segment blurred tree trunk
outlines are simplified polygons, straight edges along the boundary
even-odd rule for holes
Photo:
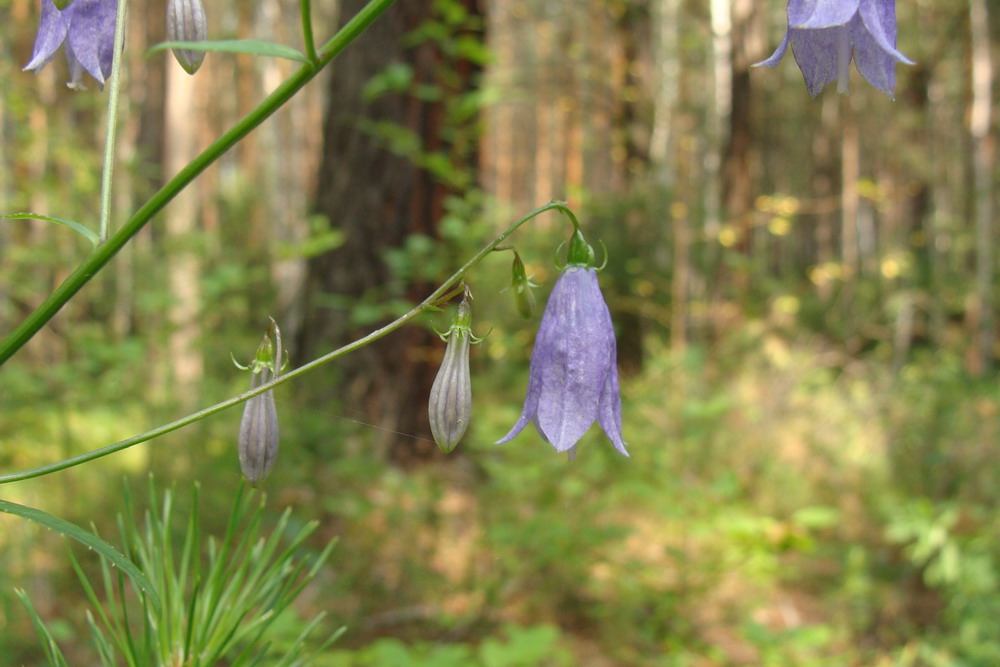
[[[170,330],[167,347],[167,355],[172,392],[184,409],[191,409],[199,402],[199,385],[204,371],[200,350],[200,281],[201,269],[198,255],[191,243],[199,227],[201,198],[201,185],[194,182],[177,195],[165,211],[165,229],[168,246],[171,250],[167,270],[171,301],[168,311]],[[177,63],[171,62],[167,72],[164,165],[167,174],[172,177],[197,154],[198,129],[189,120],[196,115],[195,94],[197,80],[183,71]]]
[[[737,225],[738,247],[744,254],[750,250],[750,236],[753,231],[751,224],[754,204],[754,179],[752,171],[754,144],[753,137],[753,118],[751,78],[751,65],[759,59],[762,49],[761,17],[764,11],[760,3],[753,0],[732,0],[728,40],[731,63],[729,70],[731,92],[727,103],[729,114],[728,138],[724,149],[722,168],[723,181],[722,186],[726,215]],[[738,292],[742,290],[749,276],[744,273],[738,276]]]
[[[436,237],[446,195],[456,192],[406,157],[395,153],[360,125],[403,128],[420,139],[422,152],[449,151],[443,99],[415,95],[409,92],[431,84],[445,88],[444,97],[470,89],[477,68],[464,60],[446,72],[442,53],[431,41],[407,45],[404,38],[432,17],[434,2],[412,0],[394,5],[335,62],[328,85],[329,105],[324,128],[324,149],[319,174],[316,211],[328,219],[331,226],[344,231],[345,241],[339,249],[312,259],[307,269],[304,326],[299,337],[298,356],[305,360],[365,334],[375,325],[357,326],[351,322],[352,306],[373,290],[381,299],[390,295],[392,274],[383,257],[386,250],[400,247],[410,235],[418,233]],[[429,437],[426,402],[437,367],[429,352],[435,335],[420,327],[407,327],[338,361],[343,378],[341,395],[364,412],[366,419],[380,428],[376,436],[392,460],[403,463],[429,458],[437,449]],[[412,75],[410,88],[373,97],[364,95],[365,86],[391,64],[405,63]],[[415,301],[426,297],[434,285],[415,281],[403,296]],[[340,11],[345,22],[366,4],[364,0],[344,0]],[[477,0],[461,0],[460,5],[472,16],[482,15]],[[474,170],[472,158],[466,164],[452,164],[468,174]],[[333,295],[345,301],[343,308],[329,305]]]
[[[969,127],[972,143],[973,202],[976,244],[976,305],[973,310],[977,324],[969,370],[982,376],[989,372],[994,358],[995,333],[993,292],[994,288],[994,250],[995,236],[993,226],[994,207],[993,194],[993,176],[995,169],[995,138],[991,131],[992,106],[991,95],[993,72],[988,10],[986,0],[970,0],[971,64],[971,107],[969,111]]]

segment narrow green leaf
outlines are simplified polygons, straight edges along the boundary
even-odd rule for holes
[[[39,637],[42,642],[42,646],[49,664],[58,667],[68,667],[68,664],[61,650],[42,619],[41,619],[25,591],[15,587],[14,592],[19,597],[26,608],[33,624]]]
[[[79,222],[62,218],[27,212],[21,212],[12,214],[0,215],[0,219],[8,219],[12,220],[27,219],[32,219],[50,222],[68,227],[86,237],[95,248],[99,244],[99,239],[97,234]]]
[[[282,58],[298,62],[309,63],[308,58],[299,51],[291,47],[276,43],[258,40],[210,40],[208,41],[168,41],[159,43],[149,49],[149,53],[170,49],[179,49],[210,52],[243,53],[260,56],[268,56]]]
[[[56,517],[38,509],[21,505],[0,499],[0,511],[18,516],[35,522],[75,540],[94,550],[129,576],[135,585],[145,592],[155,606],[159,607],[160,601],[152,584],[135,565],[111,545],[90,532],[66,520]]]

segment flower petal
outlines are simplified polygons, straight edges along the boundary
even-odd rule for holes
[[[615,364],[608,373],[601,396],[598,418],[599,423],[617,450],[625,456],[629,456],[621,431],[621,399],[617,368]]]
[[[885,51],[877,41],[868,31],[864,23],[860,19],[856,24],[852,24],[852,40],[854,44],[854,61],[859,72],[874,86],[891,98],[893,97],[895,81],[895,69],[896,59]]]
[[[106,78],[110,76],[113,52],[115,17],[117,0],[76,0],[66,11],[73,13],[67,40],[67,46],[86,71],[102,86]]]
[[[51,0],[42,0],[41,14],[31,61],[23,67],[23,71],[39,69],[50,61],[66,37],[71,15],[68,7],[66,11],[59,11]]]
[[[916,64],[896,49],[896,31],[895,0],[863,0],[860,7],[860,15],[865,28],[880,49],[890,56],[895,61],[910,65]]]
[[[847,28],[839,27],[816,30],[790,30],[792,50],[797,64],[802,72],[810,96],[814,97],[819,94],[825,85],[838,78],[838,55],[840,51],[840,43]]]
[[[493,444],[503,444],[510,441],[522,431],[528,424],[534,420],[536,414],[540,391],[541,384],[539,375],[534,364],[534,351],[532,357],[532,364],[529,373],[529,383],[525,400],[520,417],[516,423],[504,437]]]
[[[791,31],[786,31],[782,41],[772,55],[765,60],[752,65],[752,67],[758,67],[762,66],[773,67],[777,66],[784,56],[789,46],[790,34]]]
[[[846,25],[858,12],[859,6],[859,0],[799,0],[801,1],[789,4],[789,26],[793,28],[814,29],[820,29]],[[796,5],[793,18],[793,4]]]

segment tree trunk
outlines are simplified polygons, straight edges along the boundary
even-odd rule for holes
[[[383,257],[388,249],[400,247],[412,233],[436,237],[446,196],[457,191],[417,165],[412,157],[390,151],[387,142],[364,128],[378,127],[407,131],[419,138],[421,155],[433,152],[448,154],[451,165],[465,174],[473,172],[474,156],[458,156],[449,141],[445,102],[471,88],[477,66],[465,61],[448,61],[432,41],[413,44],[404,39],[433,15],[433,2],[412,0],[394,5],[334,63],[329,83],[329,105],[324,128],[324,145],[315,209],[345,234],[342,247],[310,260],[306,282],[304,326],[298,337],[300,359],[310,358],[365,334],[376,325],[360,327],[351,323],[352,308],[365,294],[420,300],[435,286],[418,280],[407,285],[403,294],[392,292],[395,280]],[[419,327],[407,327],[338,361],[342,373],[341,396],[365,415],[365,419],[379,428],[372,434],[393,460],[403,463],[430,457],[436,449],[428,434],[427,399],[438,364],[431,359],[435,334]],[[363,94],[367,84],[389,66],[403,64],[413,76],[408,87],[376,96]],[[340,14],[346,22],[365,4],[364,0],[344,0]],[[443,96],[418,96],[410,92],[429,85],[442,87]],[[482,15],[476,0],[462,0],[470,16]],[[331,296],[344,305],[331,305]]]
[[[973,202],[976,244],[976,310],[978,314],[976,340],[970,362],[972,372],[978,375],[986,375],[992,366],[995,342],[993,289],[994,257],[993,203],[992,176],[995,170],[995,138],[991,132],[992,103],[991,92],[993,73],[987,4],[985,0],[970,0],[972,101],[969,117],[969,124],[973,147]]]
[[[164,212],[166,236],[171,250],[167,269],[171,303],[167,312],[171,329],[167,345],[167,356],[172,377],[171,387],[182,408],[191,409],[199,402],[200,384],[204,370],[200,350],[200,316],[201,304],[200,281],[201,268],[197,252],[189,245],[198,228],[201,217],[201,185],[195,182],[178,194]],[[194,101],[197,81],[172,62],[167,75],[167,102],[166,107],[164,165],[167,173],[173,176],[197,154],[197,128],[193,128],[190,120],[198,113]]]

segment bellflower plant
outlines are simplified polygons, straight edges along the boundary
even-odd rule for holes
[[[534,423],[543,438],[559,452],[568,452],[571,459],[575,456],[576,444],[596,420],[620,453],[628,457],[621,431],[621,404],[617,366],[616,341],[610,314],[599,287],[594,261],[594,252],[577,228],[570,242],[567,263],[553,288],[541,320],[531,357],[527,395],[519,420],[497,444],[511,441],[530,421]]]
[[[77,90],[86,89],[82,82],[84,70],[90,74],[102,90],[105,81],[111,74],[114,46],[117,0],[75,0],[61,11],[51,0],[42,0],[40,23],[31,60],[23,70],[38,70],[50,61],[61,46],[65,46],[64,52],[69,65],[71,79],[67,86]]]
[[[848,89],[849,65],[853,58],[858,71],[872,84],[892,99],[895,80],[895,66],[897,62],[915,64],[896,49],[896,35],[895,0],[790,0],[787,9],[788,29],[780,45],[769,58],[755,65],[773,67],[781,61],[790,45],[795,59],[803,75],[810,95],[815,98],[827,83],[837,80],[839,92],[846,93]]]

